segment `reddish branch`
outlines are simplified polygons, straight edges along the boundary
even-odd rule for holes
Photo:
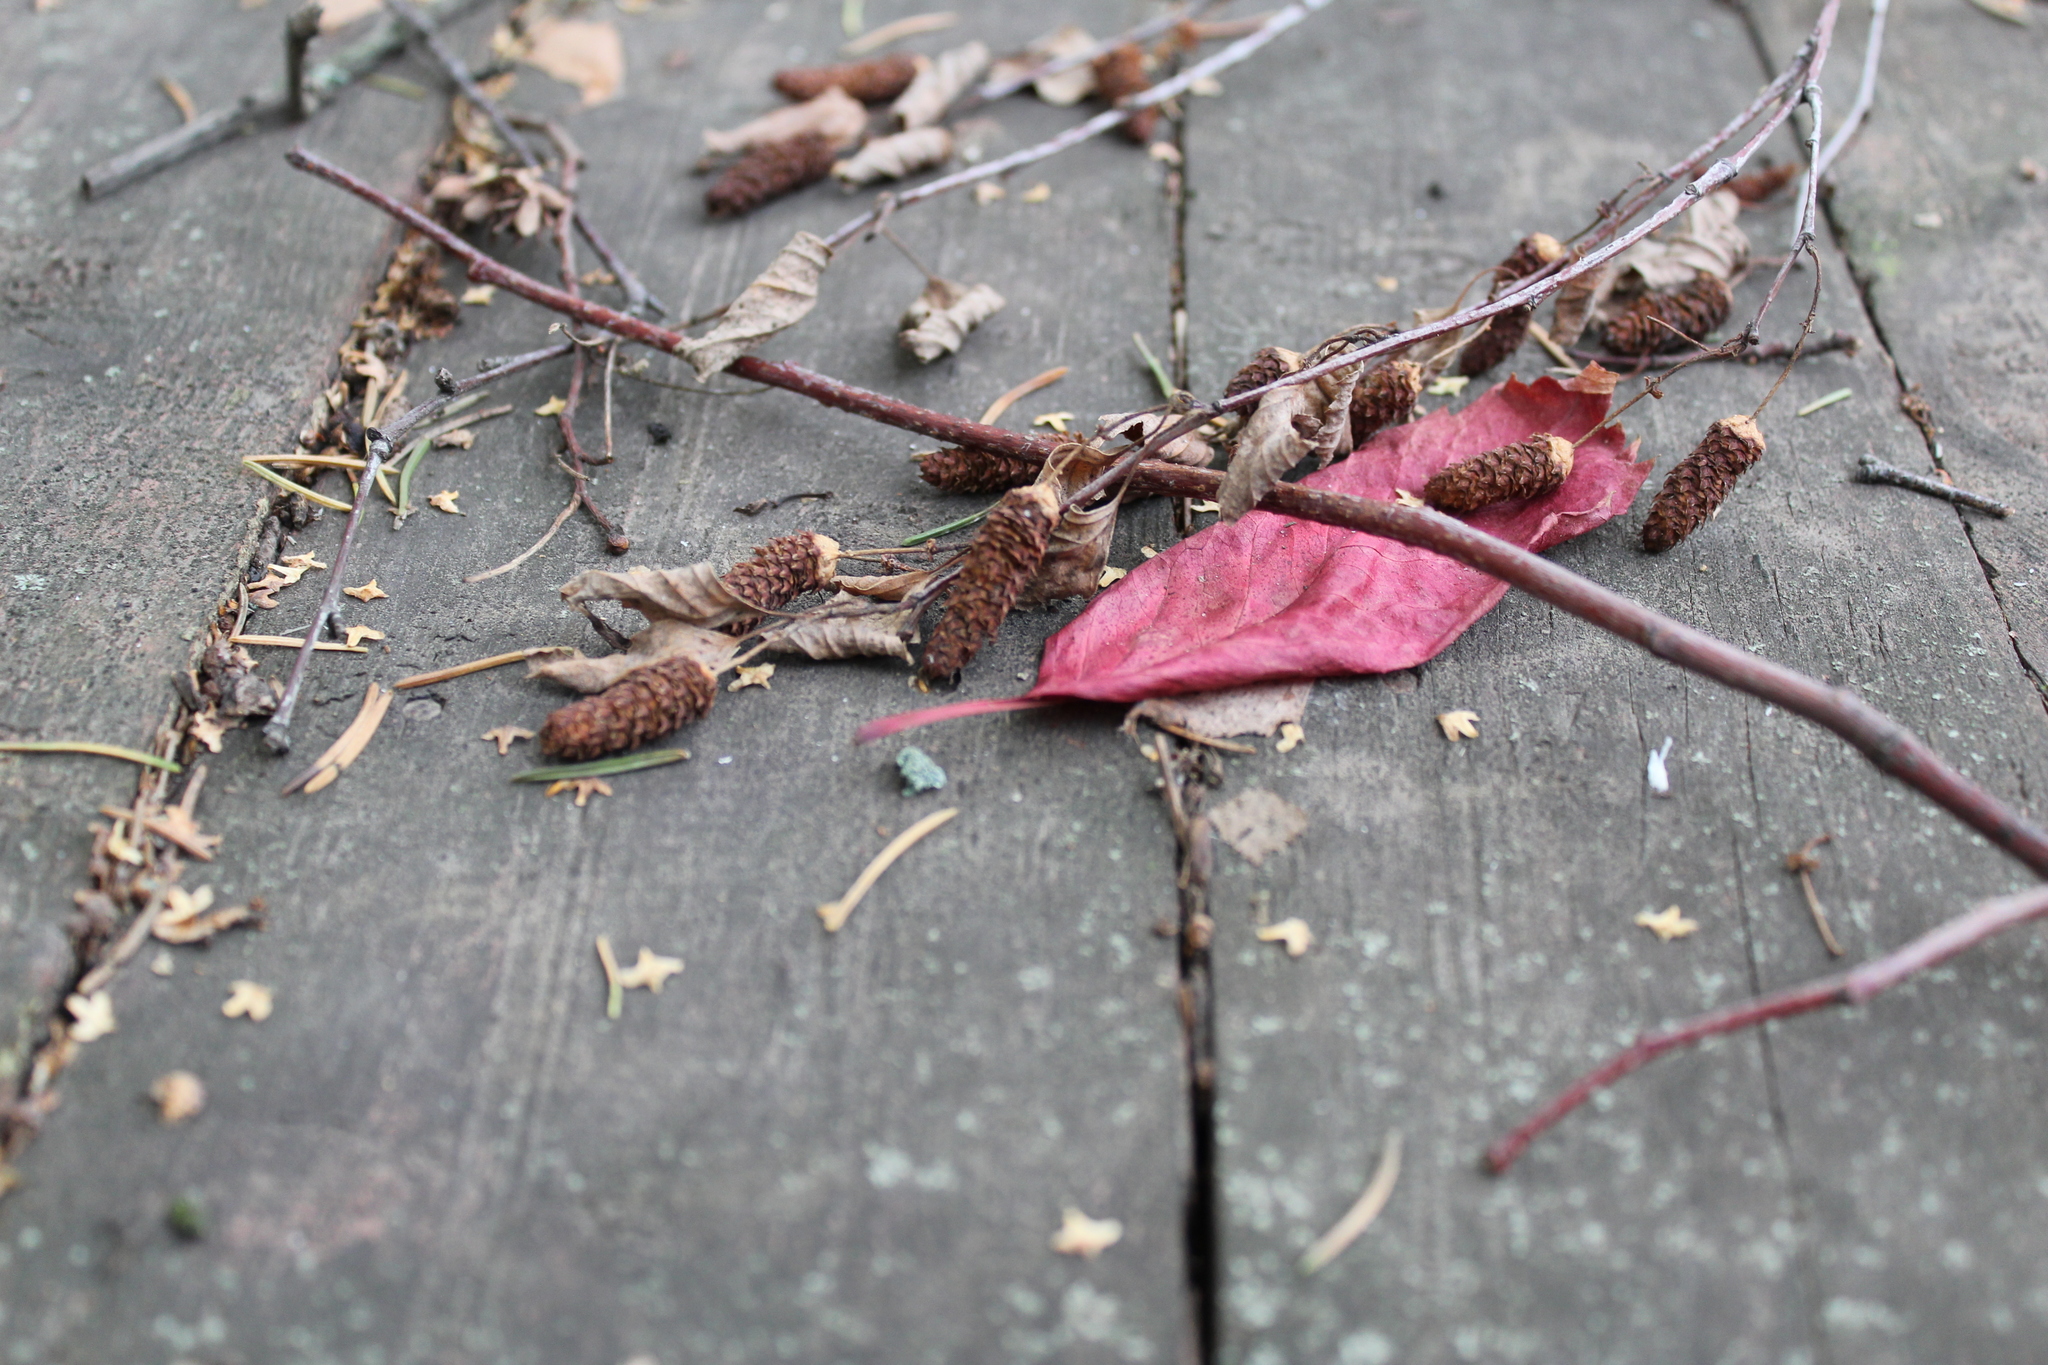
[[[1850,1006],[1863,1003],[1904,980],[2006,930],[2048,914],[2048,887],[2039,887],[1983,903],[1888,954],[1841,973],[1704,1014],[1678,1024],[1640,1035],[1628,1049],[1579,1079],[1518,1128],[1490,1146],[1485,1157],[1492,1172],[1504,1172],[1537,1137],[1593,1095],[1665,1053],[1717,1036],[1831,1006]]]

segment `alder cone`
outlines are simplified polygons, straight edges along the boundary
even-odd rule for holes
[[[705,191],[706,210],[713,219],[743,216],[766,202],[816,182],[828,175],[836,156],[831,140],[815,133],[761,145],[741,157]]]
[[[1476,455],[1438,471],[1426,484],[1422,496],[1429,505],[1448,512],[1467,513],[1501,502],[1535,497],[1561,487],[1573,468],[1574,446],[1564,438],[1546,433]]]
[[[773,539],[755,548],[750,558],[735,565],[720,577],[725,587],[747,602],[768,609],[778,609],[803,594],[824,587],[837,571],[839,543],[812,532],[800,532]],[[727,624],[727,634],[747,635],[759,622],[759,618],[745,618]]]
[[[1532,305],[1490,317],[1460,351],[1459,372],[1469,378],[1482,375],[1512,355],[1524,341],[1536,307]],[[1565,255],[1564,245],[1547,233],[1535,233],[1524,238],[1510,255],[1493,268],[1493,296],[1497,296],[1505,289]]]
[[[1733,177],[1726,185],[1746,207],[1756,205],[1768,199],[1795,177],[1802,168],[1798,163],[1789,162],[1775,167],[1768,167]]]
[[[1649,293],[1634,301],[1626,310],[1606,323],[1605,340],[1610,351],[1620,355],[1644,356],[1684,346],[1685,338],[1700,342],[1726,319],[1733,302],[1728,285],[1717,276],[1702,272],[1690,283],[1674,291]]]
[[[1058,498],[1050,485],[1036,484],[1008,491],[977,534],[966,556],[958,582],[924,652],[920,672],[927,681],[946,680],[958,674],[996,633],[1043,560],[1051,534],[1059,521]]]
[[[585,761],[632,749],[668,734],[706,715],[716,699],[717,685],[712,673],[700,662],[686,657],[675,657],[633,669],[606,690],[561,707],[548,716],[538,739],[543,754],[569,761]]]
[[[1144,54],[1136,43],[1126,42],[1095,58],[1093,64],[1099,94],[1112,105],[1127,97],[1141,93],[1150,87],[1151,82],[1144,68]],[[1149,144],[1156,127],[1158,110],[1154,107],[1135,111],[1123,122],[1122,131],[1129,140],[1141,146]]]
[[[1250,361],[1239,370],[1226,386],[1223,394],[1226,399],[1270,383],[1300,368],[1300,356],[1281,348],[1268,346],[1259,350]]]
[[[916,63],[907,54],[891,54],[858,62],[812,67],[787,68],[775,73],[772,83],[775,90],[793,101],[808,101],[836,86],[855,99],[865,103],[892,101],[909,86],[916,74]]]
[[[1364,376],[1353,390],[1350,412],[1352,443],[1355,447],[1386,427],[1402,424],[1410,419],[1423,387],[1422,367],[1415,361],[1397,360],[1383,365]]]
[[[1738,414],[1715,422],[1699,445],[1670,471],[1654,500],[1642,534],[1645,548],[1652,553],[1666,551],[1681,542],[1717,511],[1739,478],[1764,452],[1766,443],[1752,417]]]
[[[921,479],[936,488],[950,493],[979,494],[1004,491],[1033,483],[1042,469],[1042,462],[1023,456],[955,448],[950,448],[924,455],[919,462]]]

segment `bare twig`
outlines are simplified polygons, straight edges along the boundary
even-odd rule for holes
[[[316,643],[321,639],[337,608],[344,581],[345,567],[364,511],[374,495],[377,474],[391,455],[391,444],[381,431],[373,427],[364,429],[366,463],[357,485],[356,495],[329,571],[327,585],[316,613],[307,629],[275,711],[262,732],[265,741],[274,754],[281,755],[290,752],[290,722]]]
[[[294,120],[291,92],[286,87],[243,96],[233,104],[209,112],[175,130],[149,140],[88,171],[82,176],[81,189],[86,198],[104,197],[200,151],[269,126]],[[411,37],[411,29],[393,17],[328,61],[319,62],[302,72],[298,108],[309,113],[404,49]],[[485,0],[440,0],[431,11],[435,22],[446,23],[478,9]]]
[[[1894,485],[2000,517],[2010,516],[2015,509],[1988,496],[1956,488],[1934,479],[1893,466],[1867,452],[1859,458],[1855,480],[1862,483]]]
[[[1830,956],[1842,956],[1844,951],[1837,940],[1814,888],[1811,875],[1820,865],[1813,851],[1834,838],[1833,833],[1824,833],[1809,840],[1799,849],[1787,854],[1784,861],[1788,871],[1798,877],[1813,922]]]
[[[509,376],[570,353],[575,348],[573,342],[563,342],[556,345],[506,359],[470,378],[458,381],[445,369],[436,372],[435,377],[439,391],[436,396],[398,416],[381,428],[394,446],[401,444],[414,428],[436,416],[464,395]]]
[[[1772,342],[1749,348],[1725,352],[1716,347],[1715,353],[1702,359],[1734,361],[1749,365],[1786,360],[1795,351],[1794,343]],[[1838,352],[1856,353],[1862,342],[1855,334],[1837,330],[1821,337],[1809,339],[1803,347],[1798,348],[1799,359],[1810,359],[1823,354]],[[1571,347],[1566,353],[1576,361],[1598,363],[1610,369],[1620,369],[1637,365],[1645,359],[1641,356],[1625,356]]]
[[[1841,973],[1704,1014],[1681,1023],[1640,1035],[1629,1048],[1572,1084],[1520,1126],[1488,1148],[1487,1163],[1496,1174],[1505,1171],[1537,1137],[1596,1093],[1665,1053],[1723,1034],[1836,1005],[1859,1005],[1908,978],[2009,929],[2048,914],[2048,887],[2039,887],[1982,903],[1892,952]]]
[[[1828,142],[1825,149],[1812,164],[1810,175],[1815,179],[1824,177],[1836,159],[1859,129],[1872,107],[1878,78],[1889,0],[1872,0],[1872,12],[1859,90],[1843,125]]]
[[[1122,34],[1099,40],[1071,54],[1050,58],[1036,66],[1011,76],[987,81],[974,91],[977,101],[988,102],[1000,99],[1042,79],[1093,61],[1097,57],[1127,43],[1143,43],[1216,6],[1222,0],[1192,0],[1136,25]]]
[[[307,49],[319,30],[322,9],[317,2],[302,6],[291,14],[285,26],[285,47],[286,79],[285,112],[292,121],[302,121],[307,115],[305,88],[305,64]]]

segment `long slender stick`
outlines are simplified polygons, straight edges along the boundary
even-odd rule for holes
[[[993,102],[1045,78],[1081,65],[1126,43],[1143,43],[1216,6],[1222,0],[1189,0],[1191,1],[1136,25],[1123,34],[1099,40],[1073,53],[1049,59],[1034,67],[1007,77],[987,81],[973,92],[978,102]]]
[[[1849,1006],[1863,1003],[1904,980],[2002,932],[2048,914],[2048,887],[2037,888],[1985,902],[1893,951],[1853,969],[1714,1011],[1672,1026],[1642,1034],[1626,1050],[1573,1083],[1524,1123],[1489,1147],[1486,1161],[1495,1174],[1505,1171],[1537,1137],[1596,1093],[1665,1053],[1717,1036],[1835,1005]]]
[[[1811,176],[1816,179],[1823,177],[1860,127],[1873,105],[1890,0],[1873,0],[1871,26],[1869,31],[1859,91],[1841,127],[1828,142],[1825,149],[1812,164]]]
[[[307,629],[275,711],[261,733],[274,754],[281,755],[290,752],[290,721],[315,647],[337,609],[342,587],[345,566],[364,512],[373,497],[378,472],[390,455],[390,441],[376,428],[365,429],[366,464],[357,486],[357,494],[332,563],[327,584],[315,616]]]
[[[565,342],[501,361],[497,365],[465,380],[456,380],[446,370],[438,371],[435,377],[441,391],[434,397],[407,411],[380,428],[393,445],[400,444],[414,428],[431,419],[464,395],[499,380],[572,352],[575,348],[574,342]]]

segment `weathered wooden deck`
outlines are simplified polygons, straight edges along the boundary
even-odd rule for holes
[[[2025,874],[1822,733],[1514,595],[1436,661],[1407,675],[1317,686],[1299,750],[1231,760],[1227,791],[1268,785],[1312,813],[1304,840],[1256,870],[1224,854],[1216,891],[1214,1114],[1192,1101],[1174,948],[1151,927],[1174,910],[1172,839],[1143,763],[1106,713],[993,718],[927,732],[962,814],[896,869],[837,937],[812,915],[919,806],[897,796],[890,750],[852,747],[857,723],[915,703],[896,668],[786,666],[687,734],[692,762],[626,779],[585,810],[510,784],[484,729],[539,721],[556,697],[506,670],[403,696],[365,757],[329,792],[287,801],[253,731],[231,737],[201,804],[227,845],[199,882],[271,904],[270,928],[116,980],[117,1034],[84,1047],[0,1217],[0,1360],[426,1362],[1195,1360],[1205,1303],[1225,1362],[2023,1363],[2048,1341],[2048,965],[2038,932],[2012,935],[1864,1009],[1802,1020],[1663,1061],[1566,1123],[1501,1180],[1478,1172],[1484,1142],[1639,1028],[1828,970],[1783,853],[1834,830],[1817,883],[1852,960],[1893,945]],[[290,438],[394,238],[374,212],[283,168],[289,133],[248,138],[99,203],[76,197],[81,168],[169,124],[160,73],[215,105],[272,71],[280,12],[197,0],[70,0],[0,14],[1,733],[141,743],[244,546],[259,493],[236,460]],[[1858,688],[1999,794],[2039,814],[2048,782],[2048,538],[2048,188],[2015,170],[2048,159],[2048,24],[2005,26],[1959,0],[1897,0],[1876,117],[1835,177],[1821,321],[1865,345],[1803,364],[1771,411],[1769,455],[1713,525],[1668,557],[1638,551],[1639,511],[1556,553],[1579,571],[1768,656]],[[1186,270],[1196,387],[1214,392],[1249,352],[1444,300],[1527,230],[1574,230],[1600,198],[1716,127],[1798,43],[1815,0],[1387,4],[1354,0],[1317,15],[1188,109]],[[886,247],[850,252],[813,319],[771,353],[969,416],[1014,382],[1059,363],[1073,372],[1005,420],[1146,402],[1130,332],[1165,338],[1174,243],[1159,163],[1107,139],[1024,173],[996,205],[957,195],[904,214],[898,228],[935,270],[998,285],[1011,304],[954,359],[920,370],[897,358],[889,326],[919,277]],[[702,221],[695,137],[767,108],[770,71],[837,46],[838,5],[663,4],[631,16],[625,96],[573,118],[592,212],[670,305],[688,315],[732,294],[795,228],[829,229],[852,208],[817,190],[727,226]],[[391,594],[344,616],[386,631],[389,651],[322,658],[299,727],[302,754],[342,729],[366,683],[537,642],[587,643],[552,588],[606,556],[580,519],[515,574],[462,586],[534,539],[565,497],[550,424],[524,417],[563,383],[545,370],[499,388],[520,410],[432,468],[470,515],[367,525],[351,575]],[[878,546],[960,511],[915,481],[906,437],[775,394],[727,400],[621,385],[621,460],[596,485],[650,564],[726,558],[798,525]],[[63,932],[95,807],[133,790],[117,764],[0,757],[0,1064],[13,1077],[72,964]],[[441,105],[360,88],[306,126],[305,143],[400,192],[441,133]],[[1713,418],[1754,406],[1770,370],[1699,366],[1629,420],[1662,472]],[[1861,452],[1925,470],[1931,452],[1897,407],[1902,380],[1931,401],[1954,479],[2019,507],[2007,522],[1847,479]],[[1386,1214],[1333,1268],[1304,1280],[1292,1261],[1354,1198],[1393,1129],[1408,1159]],[[504,295],[412,361],[455,368],[538,344],[549,319]],[[608,1023],[591,941],[684,956],[684,974]],[[1016,620],[961,695],[1016,692],[1071,607]],[[1107,32],[1131,13],[972,4],[962,29],[1003,48],[1071,16]],[[1123,1221],[1125,1240],[1091,1263],[1046,1250],[1064,1204]],[[171,1067],[206,1078],[205,1115],[166,1130],[142,1096]],[[1074,114],[1015,99],[990,110],[1002,150],[1062,128]],[[1253,892],[1318,935],[1300,961],[1252,940]],[[1863,43],[1860,12],[1837,39],[1827,107],[1847,110]],[[274,986],[277,1012],[261,1026],[220,1017],[229,979]],[[1164,506],[1127,512],[1113,563],[1172,536]],[[1213,1198],[1214,1270],[1190,1275],[1189,1206]],[[1703,930],[1662,945],[1630,920],[1675,901]],[[204,1204],[209,1235],[178,1242],[164,1211],[182,1193]],[[1648,796],[1644,758],[1674,736],[1671,799]],[[746,519],[735,504],[820,487],[836,496]],[[1481,739],[1447,747],[1431,717],[1477,710]],[[1764,254],[1790,232],[1784,210],[1744,219]],[[567,109],[570,93],[525,73],[517,101]],[[1802,420],[1792,410],[1844,385],[1855,397]]]

